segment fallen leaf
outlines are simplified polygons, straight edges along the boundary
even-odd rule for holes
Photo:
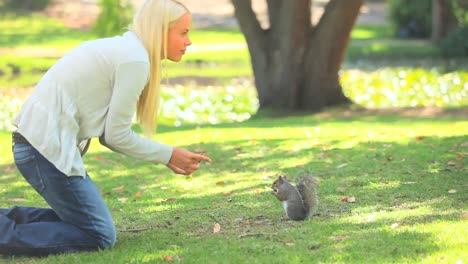
[[[223,181],[220,181],[216,182],[216,185],[223,185],[226,183]]]
[[[141,192],[137,192],[135,195],[135,199],[139,199],[141,196]]]
[[[326,158],[330,156],[330,153],[325,152],[321,154],[318,156],[320,159],[322,159]]]
[[[455,161],[451,160],[452,161],[448,161],[447,164],[448,165],[452,166],[456,166],[457,164]]]
[[[347,188],[345,187],[337,187],[337,191],[340,192],[345,192]]]
[[[356,198],[354,197],[343,196],[343,197],[339,200],[343,202],[354,203],[356,202]]]
[[[348,236],[338,236],[331,238],[336,241],[344,241],[348,239],[350,237]]]
[[[288,246],[294,246],[295,244],[291,242],[284,243]]]
[[[6,174],[12,173],[16,171],[16,166],[12,164],[9,164],[11,165],[7,165],[4,169],[3,171],[5,175]]]
[[[213,233],[215,233],[215,234],[220,232],[221,228],[221,227],[219,223],[215,223],[213,229]]]
[[[394,223],[389,227],[392,229],[394,229],[398,227],[399,225],[399,223]]]
[[[348,166],[348,164],[346,163],[342,163],[344,164],[341,164],[335,167],[338,169],[341,168]]]
[[[233,194],[229,192],[230,193],[221,193],[223,194],[221,195],[227,197],[225,196],[230,196]]]
[[[20,198],[11,198],[7,199],[8,201],[15,202],[26,202],[27,200],[28,199]]]
[[[330,145],[326,145],[322,147],[322,150],[325,151],[329,150],[333,147]]]
[[[94,159],[100,161],[105,161],[105,158],[101,156],[95,156]]]
[[[174,202],[178,200],[175,198],[168,198],[162,201],[165,202]]]
[[[453,189],[452,189],[447,192],[450,194],[458,193],[457,192],[457,190]]]
[[[242,149],[239,145],[238,147],[235,147],[232,149],[238,152],[242,151]]]
[[[168,262],[172,262],[173,261],[173,257],[170,255],[169,255],[165,257],[165,260]]]
[[[260,189],[256,189],[255,194],[255,195],[259,195],[260,193]]]
[[[126,186],[122,185],[114,188],[112,188],[112,191],[120,191],[124,189],[125,187]]]
[[[159,187],[163,190],[165,190],[169,188],[170,187],[164,186]]]
[[[377,214],[373,214],[369,216],[366,218],[367,223],[368,222],[374,222],[376,218],[378,215]]]
[[[320,249],[320,246],[318,245],[314,246],[311,246],[307,248],[311,251],[316,251]]]
[[[194,152],[200,155],[206,155],[207,151],[204,150],[200,148],[197,148]]]
[[[127,202],[128,198],[118,198],[118,201],[123,203]]]
[[[419,141],[427,138],[426,136],[417,136],[416,139],[417,140]]]

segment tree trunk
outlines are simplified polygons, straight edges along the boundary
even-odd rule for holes
[[[449,0],[432,0],[432,34],[431,38],[433,42],[439,42],[447,33],[447,26],[449,11]]]
[[[432,30],[431,39],[434,43],[438,43],[452,31],[458,27],[458,22],[454,12],[459,11],[458,9],[465,10],[468,5],[468,1],[466,0],[450,1],[452,0],[432,0]],[[453,6],[452,3],[456,3],[458,5]],[[465,3],[465,7],[463,7],[463,3]]]
[[[325,106],[334,105],[349,102],[343,93],[339,81],[338,72],[342,63],[352,28],[359,13],[363,0],[332,0],[327,4],[325,12],[316,27],[311,26],[311,0],[267,0],[270,25],[269,29],[262,29],[252,8],[251,0],[232,0],[241,31],[244,33],[250,54],[260,104],[260,108],[271,108],[285,110],[318,110]]]

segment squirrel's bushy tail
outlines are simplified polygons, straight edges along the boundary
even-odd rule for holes
[[[318,204],[318,197],[317,190],[319,183],[318,178],[310,174],[306,174],[299,177],[297,181],[296,187],[301,195],[303,200],[304,207],[306,211],[306,215],[307,219],[312,213],[314,213],[317,208]]]

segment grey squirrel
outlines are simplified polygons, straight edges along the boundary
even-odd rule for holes
[[[318,180],[315,176],[309,175],[302,175],[297,181],[296,186],[293,186],[288,180],[286,176],[279,176],[279,178],[273,182],[271,193],[277,197],[283,204],[284,209],[287,215],[290,220],[304,220],[310,217],[310,215],[316,208],[318,204],[317,187],[318,189]]]

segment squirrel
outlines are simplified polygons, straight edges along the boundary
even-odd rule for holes
[[[297,221],[308,219],[312,213],[316,210],[318,203],[317,189],[319,184],[318,179],[314,176],[306,174],[300,177],[296,182],[298,183],[294,187],[288,180],[286,176],[279,176],[279,178],[273,182],[271,194],[275,195],[279,201],[282,201],[284,209],[289,219]]]

